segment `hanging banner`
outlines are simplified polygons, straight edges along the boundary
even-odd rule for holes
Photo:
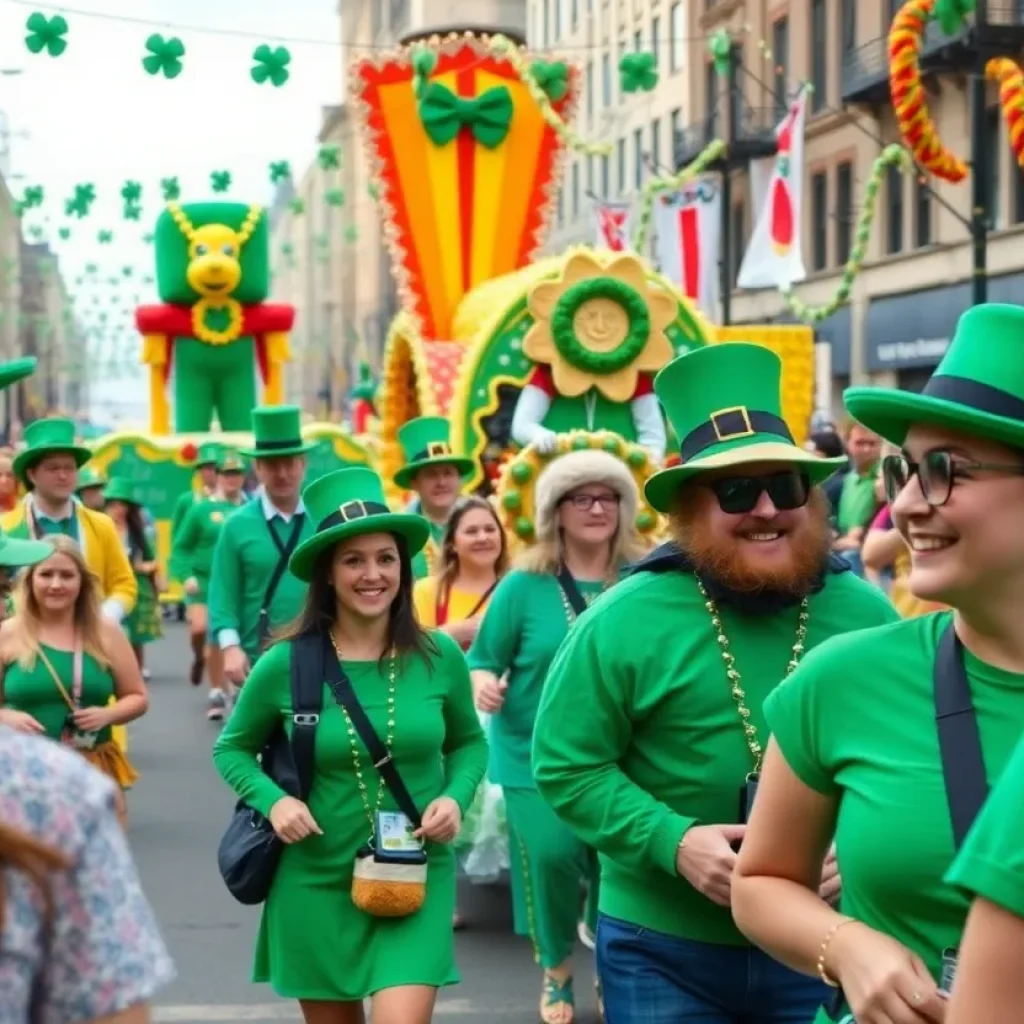
[[[776,130],[777,148],[773,171],[765,193],[759,197],[755,194],[754,206],[760,210],[750,244],[745,254],[738,277],[738,284],[741,288],[752,289],[772,287],[786,288],[806,278],[801,245],[802,217],[804,129],[808,91],[804,88]]]
[[[719,296],[722,207],[721,192],[713,178],[705,176],[687,184],[683,189],[658,196],[655,205],[656,256],[661,272],[707,315],[714,318]]]
[[[628,203],[595,203],[594,209],[595,225],[595,246],[617,252],[629,251],[632,226],[632,206]]]

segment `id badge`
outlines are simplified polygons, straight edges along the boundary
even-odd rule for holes
[[[955,978],[958,962],[958,949],[948,948],[942,952],[942,966],[939,984],[939,994],[946,998],[951,994]]]
[[[418,863],[424,859],[423,841],[414,835],[415,829],[409,818],[402,812],[378,811],[375,816],[374,852],[378,859],[382,859]]]
[[[84,732],[74,728],[71,735],[72,746],[77,750],[82,751],[92,751],[96,748],[99,737],[99,732]]]

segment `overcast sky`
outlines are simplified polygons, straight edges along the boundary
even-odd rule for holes
[[[60,257],[62,270],[73,289],[89,263],[99,264],[98,283],[80,286],[79,304],[95,324],[100,310],[106,310],[110,328],[101,351],[122,350],[133,363],[140,345],[130,328],[133,297],[154,301],[152,289],[135,283],[111,285],[126,266],[133,268],[132,281],[152,270],[149,250],[143,242],[161,208],[160,178],[178,176],[185,200],[210,198],[210,172],[230,170],[234,183],[227,198],[266,203],[272,195],[267,165],[288,159],[297,179],[315,154],[321,107],[342,100],[341,61],[337,0],[83,0],[71,8],[42,7],[30,1],[0,0],[0,71],[21,70],[21,75],[0,75],[0,110],[7,121],[11,190],[19,197],[27,185],[41,185],[47,194],[44,206],[25,221],[43,227]],[[149,413],[140,398],[143,375],[94,383],[93,412],[108,421],[116,408],[124,419],[145,422]],[[69,24],[67,51],[58,58],[31,55],[24,45],[26,19],[35,10],[64,14]],[[186,47],[183,74],[173,80],[150,76],[140,66],[148,36],[154,32],[179,37]],[[287,45],[292,54],[291,77],[284,87],[258,86],[249,78],[253,49],[262,42]],[[63,208],[76,183],[94,183],[98,198],[89,218],[68,221]],[[144,188],[143,218],[136,223],[123,220],[120,190],[126,180],[140,181]],[[113,231],[113,244],[99,245],[98,231]],[[70,227],[73,236],[65,242],[57,237],[60,226]],[[245,36],[220,35],[203,29],[250,33]],[[122,300],[116,306],[109,298],[116,292]]]

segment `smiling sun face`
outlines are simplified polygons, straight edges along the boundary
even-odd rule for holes
[[[657,373],[675,354],[665,332],[677,315],[676,302],[668,293],[650,285],[643,265],[635,256],[618,256],[606,267],[588,251],[574,254],[566,263],[560,278],[535,285],[527,301],[535,321],[523,342],[523,352],[536,363],[550,365],[555,386],[561,395],[576,397],[595,387],[613,402],[627,402],[634,397],[639,372]]]

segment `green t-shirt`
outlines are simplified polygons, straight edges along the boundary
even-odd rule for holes
[[[176,563],[182,575],[182,583],[193,576],[205,590],[212,571],[213,555],[217,540],[226,520],[244,504],[217,499],[201,499],[190,506],[178,528],[175,538],[175,553]]]
[[[1024,775],[1024,740],[1022,738],[946,877],[947,882],[964,890],[972,897],[980,897],[1024,919]]]
[[[955,853],[935,720],[933,669],[938,641],[951,619],[951,612],[939,612],[833,640],[812,654],[767,701],[765,712],[777,742],[791,769],[810,789],[839,799],[835,843],[843,880],[842,911],[901,942],[920,957],[939,981],[943,949],[958,947],[968,908],[967,896],[943,881]],[[965,651],[965,665],[975,705],[989,780],[999,778],[1024,727],[1024,677],[986,665]]]
[[[837,511],[837,524],[840,536],[855,528],[867,526],[877,504],[875,489],[876,473],[873,469],[862,475],[855,469],[847,473],[843,480]]]
[[[501,711],[491,718],[489,737],[490,747],[489,780],[500,786],[534,789],[530,755],[535,722],[548,669],[570,627],[559,581],[552,575],[514,570],[500,581],[492,596],[468,656],[470,669],[488,671],[499,677],[508,673],[506,699]],[[576,581],[582,596],[589,601],[598,595],[605,585],[601,582]]]
[[[683,938],[725,945],[747,945],[727,909],[712,903],[676,873],[676,851],[685,833],[692,825],[736,823],[739,816],[741,787],[754,765],[708,611],[693,574],[673,571],[633,575],[596,603],[574,629],[550,668],[535,732],[532,766],[540,793],[575,833],[601,853],[600,911],[639,926]],[[758,738],[768,744],[761,704],[785,673],[797,637],[798,608],[758,617],[742,615],[723,604],[719,609]],[[810,598],[805,647],[810,649],[839,633],[892,621],[897,615],[880,591],[848,572],[830,575],[823,589]]]

